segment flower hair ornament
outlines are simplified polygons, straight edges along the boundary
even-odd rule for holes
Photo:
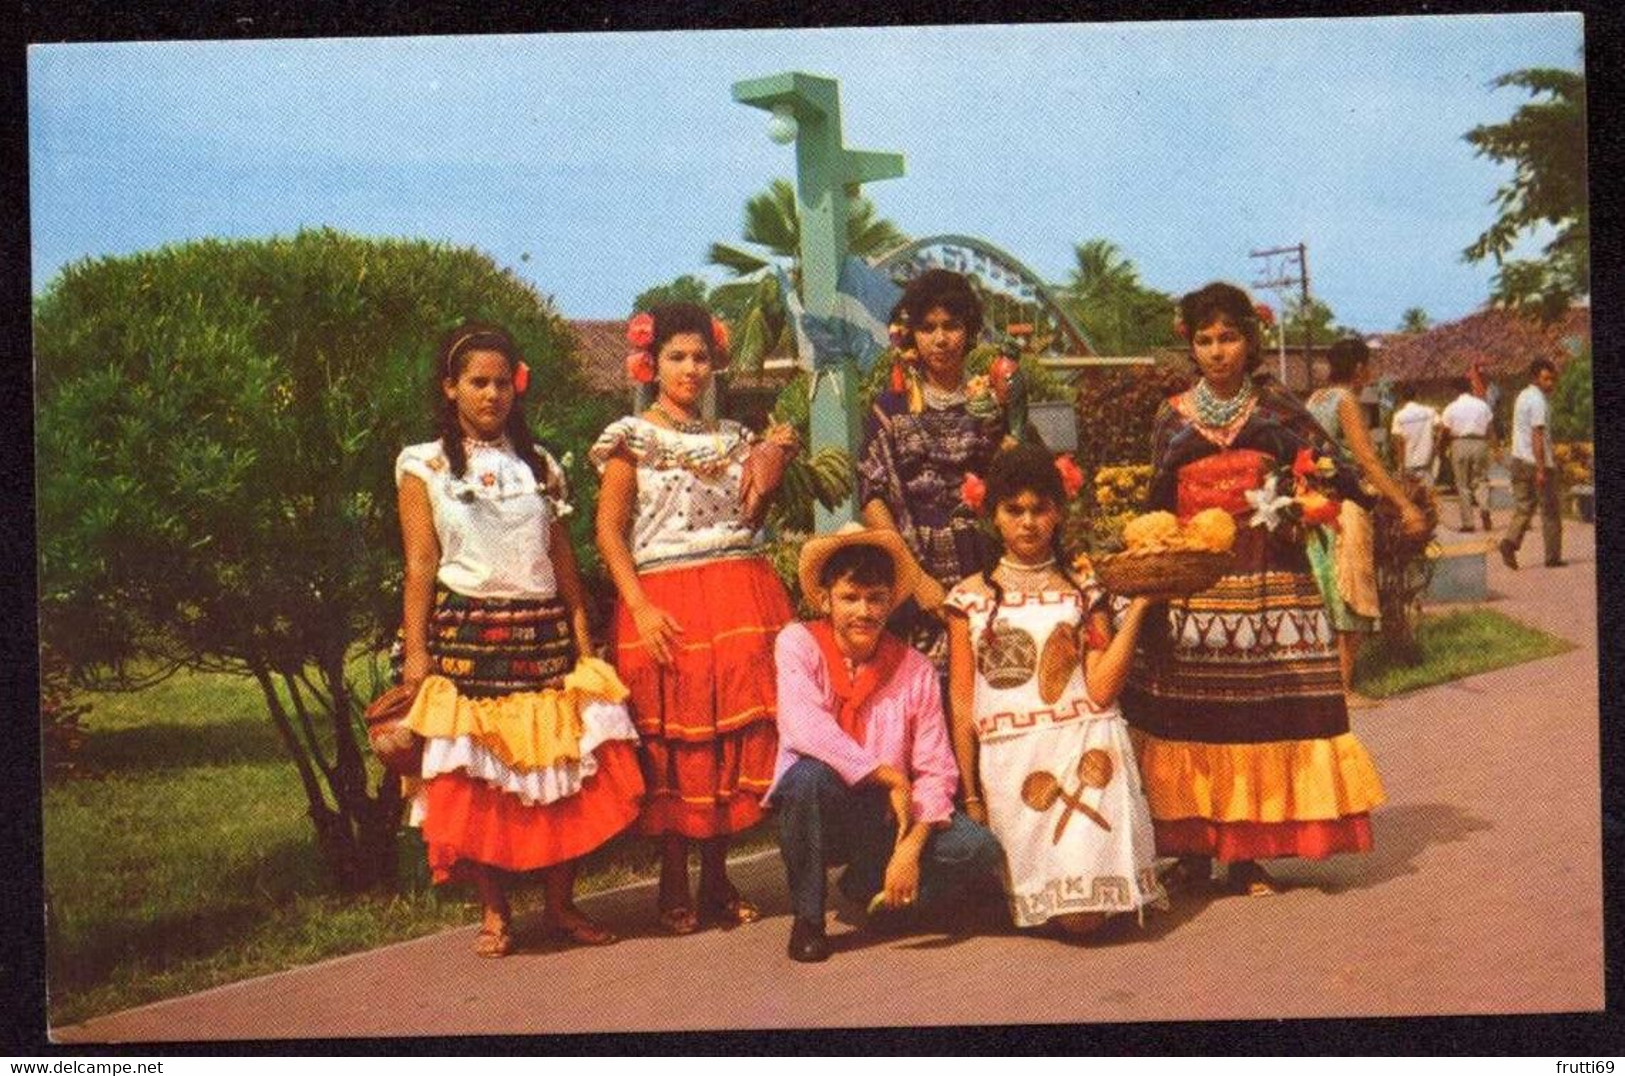
[[[444,375],[448,379],[454,378],[455,361],[458,354],[468,342],[486,333],[482,331],[470,331],[457,338],[447,350]],[[527,390],[530,379],[530,369],[523,360],[513,363],[512,382],[516,394],[523,395]]]
[[[961,484],[960,492],[961,500],[977,514],[981,515],[986,495],[986,484],[982,478],[973,473],[967,472]]]
[[[651,349],[655,336],[655,321],[649,312],[639,312],[628,321],[626,339],[632,350],[626,357],[625,366],[628,379],[639,384],[649,384],[655,380],[657,369],[656,357]],[[730,344],[730,336],[725,323],[713,316],[711,320],[710,336],[715,365],[725,366]]]
[[[1084,476],[1071,454],[1062,454],[1055,457],[1054,465],[1060,477],[1064,493],[1070,499],[1076,497],[1084,485]]]
[[[1260,302],[1255,304],[1254,309],[1255,315],[1262,326],[1267,327],[1274,327],[1276,321],[1273,309],[1266,303]]]

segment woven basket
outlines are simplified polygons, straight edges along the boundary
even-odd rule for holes
[[[1095,576],[1109,592],[1128,596],[1160,595],[1181,596],[1196,593],[1213,585],[1233,564],[1232,554],[1190,550],[1139,554],[1127,553],[1098,558],[1094,562]]]
[[[389,772],[401,777],[417,777],[421,775],[423,739],[404,725],[404,720],[410,711],[416,696],[416,690],[405,685],[397,685],[385,691],[369,705],[364,715],[370,745],[378,759]]]

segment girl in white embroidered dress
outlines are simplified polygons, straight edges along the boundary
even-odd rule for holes
[[[1115,702],[1128,670],[1148,599],[1130,601],[1114,637],[1103,591],[1089,574],[1079,581],[1062,564],[1058,528],[1066,495],[1051,454],[1039,446],[1020,445],[1000,453],[989,468],[986,497],[1004,550],[996,564],[956,584],[947,599],[951,724],[967,814],[989,825],[1005,850],[1007,891],[1013,920],[1021,928],[1054,922],[1069,936],[1085,936],[1114,912],[1135,911],[1164,897],[1155,873],[1152,827],[1127,729]]]

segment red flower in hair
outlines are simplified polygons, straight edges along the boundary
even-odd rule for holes
[[[626,371],[628,379],[642,385],[650,383],[655,379],[656,373],[655,361],[651,353],[646,350],[631,352],[626,359]]]
[[[655,331],[654,319],[648,312],[642,312],[631,318],[628,324],[626,336],[628,343],[636,349],[646,349],[653,343]]]
[[[961,486],[960,493],[962,501],[980,515],[986,495],[986,486],[984,481],[978,476],[973,473],[966,473]]]
[[[1055,458],[1054,465],[1060,476],[1063,489],[1068,498],[1075,497],[1084,485],[1084,475],[1070,454],[1062,454]]]
[[[530,381],[530,370],[527,364],[519,361],[513,373],[513,386],[516,394],[524,394]]]
[[[1266,326],[1274,326],[1275,322],[1275,316],[1271,307],[1265,303],[1257,303],[1254,309],[1259,321]]]
[[[730,340],[728,328],[724,322],[716,318],[712,318],[712,343],[719,352],[726,353],[729,349]]]
[[[1292,466],[1292,473],[1297,477],[1302,478],[1315,473],[1317,469],[1315,456],[1311,448],[1303,448],[1298,451]]]

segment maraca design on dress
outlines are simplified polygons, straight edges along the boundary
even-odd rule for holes
[[[1104,789],[1112,778],[1115,768],[1109,752],[1099,749],[1090,749],[1081,756],[1077,769],[1079,787],[1074,791],[1065,790],[1056,776],[1045,770],[1034,771],[1024,779],[1021,791],[1023,803],[1041,813],[1047,811],[1059,800],[1066,805],[1057,822],[1051,843],[1058,843],[1074,811],[1079,812],[1108,832],[1112,828],[1108,820],[1097,810],[1083,801],[1082,796],[1088,789]]]

